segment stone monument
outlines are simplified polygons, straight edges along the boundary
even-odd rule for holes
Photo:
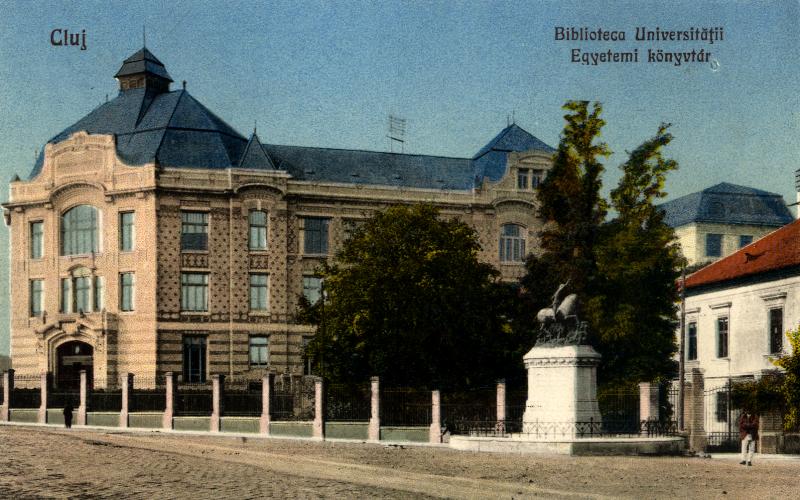
[[[569,282],[560,285],[554,295],[552,308],[544,308],[537,313],[540,329],[536,344],[523,358],[528,374],[528,397],[522,423],[522,437],[526,439],[539,439],[568,438],[600,432],[602,424],[596,393],[596,369],[601,357],[587,342],[587,323],[578,318],[578,300],[575,294],[568,295],[561,301],[561,296]]]

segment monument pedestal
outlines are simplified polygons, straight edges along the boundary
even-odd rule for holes
[[[596,368],[602,356],[589,345],[545,345],[533,347],[523,358],[528,374],[528,397],[522,423],[522,437],[530,439],[551,439],[555,437],[574,437],[580,433],[586,434],[600,430],[602,422],[596,395]]]

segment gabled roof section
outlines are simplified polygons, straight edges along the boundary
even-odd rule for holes
[[[734,253],[703,268],[689,276],[686,281],[686,288],[690,289],[714,283],[719,283],[739,278],[756,275],[795,266],[800,266],[800,218],[791,223],[784,226]]]
[[[775,227],[780,227],[791,222],[793,218],[781,195],[753,188],[727,183],[722,183],[659,205],[665,211],[665,222],[673,228],[689,224],[702,222],[711,223],[753,225]]]
[[[123,61],[123,65],[113,77],[117,78],[130,75],[142,73],[149,73],[160,77],[170,82],[173,81],[167,72],[163,63],[151,53],[148,49],[144,47]]]
[[[239,163],[239,168],[248,169],[258,169],[275,170],[275,166],[264,149],[255,131],[254,131],[249,140]]]
[[[508,153],[535,150],[547,153],[552,153],[556,150],[517,125],[513,124],[504,129],[479,151],[472,158],[475,168],[475,183],[479,184],[485,177],[494,182],[500,180],[505,173]]]

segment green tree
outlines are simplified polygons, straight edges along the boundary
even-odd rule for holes
[[[772,361],[774,365],[784,369],[785,373],[782,381],[781,390],[785,404],[786,412],[784,418],[784,428],[787,430],[797,430],[800,426],[800,324],[796,329],[788,331],[787,335],[791,348],[791,353],[782,356]]]
[[[378,213],[354,232],[337,255],[333,264],[322,271],[328,299],[308,311],[306,317],[319,325],[315,338],[309,346],[309,352],[317,362],[317,371],[333,382],[363,382],[375,374],[388,384],[448,388],[462,388],[490,383],[513,366],[522,370],[520,346],[531,341],[520,342],[506,320],[505,308],[513,291],[496,281],[497,272],[489,265],[478,261],[479,245],[475,231],[462,221],[441,219],[436,209],[426,205],[411,207],[395,206]]]

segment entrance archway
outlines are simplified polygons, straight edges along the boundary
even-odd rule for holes
[[[80,370],[86,370],[87,378],[87,387],[93,387],[93,350],[92,346],[86,343],[78,341],[70,341],[59,346],[56,351],[56,386],[65,389],[78,389],[80,385]]]

